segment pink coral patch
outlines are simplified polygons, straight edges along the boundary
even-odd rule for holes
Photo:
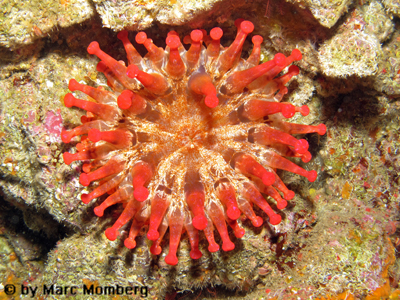
[[[55,137],[59,137],[61,133],[63,121],[63,120],[59,110],[56,115],[53,111],[48,111],[46,114],[45,123],[45,127],[47,131],[50,135],[52,135]]]

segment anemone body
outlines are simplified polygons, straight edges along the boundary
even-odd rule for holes
[[[253,36],[254,49],[246,60],[240,57],[245,38],[255,29],[250,21],[237,20],[238,33],[233,43],[225,48],[219,44],[223,30],[214,27],[208,35],[204,30],[195,30],[183,40],[190,43],[190,48],[186,51],[175,31],[168,33],[166,50],[155,46],[143,31],[136,35],[136,42],[145,46],[149,53],[142,58],[129,40],[126,30],[118,34],[127,52],[127,66],[104,53],[95,41],[89,45],[88,52],[100,58],[97,69],[106,75],[111,91],[87,86],[71,80],[68,89],[83,92],[97,102],[78,99],[70,93],[65,96],[65,105],[78,107],[89,112],[82,119],[82,124],[69,131],[62,131],[62,140],[67,143],[79,135],[81,139],[75,154],[64,153],[64,162],[69,164],[77,160],[84,161],[80,184],[94,187],[89,194],[82,194],[82,202],[87,203],[103,195],[109,195],[93,210],[100,218],[108,207],[121,203],[125,208],[112,227],[104,232],[109,240],[116,240],[123,226],[130,224],[129,233],[124,242],[126,247],[133,248],[137,245],[135,239],[143,226],[148,226],[147,238],[153,241],[151,252],[156,255],[162,253],[161,242],[168,229],[169,233],[169,252],[164,261],[172,265],[178,264],[177,252],[182,233],[187,232],[191,246],[190,258],[197,259],[202,256],[199,247],[199,230],[204,232],[210,252],[218,251],[220,247],[213,236],[217,231],[222,241],[222,250],[229,251],[235,247],[228,234],[228,226],[238,239],[245,234],[238,220],[243,214],[256,227],[263,225],[263,218],[254,214],[253,205],[262,209],[271,225],[279,224],[282,216],[274,211],[283,209],[294,196],[277,175],[276,170],[281,169],[305,176],[310,182],[317,178],[316,170],[307,171],[283,157],[297,157],[307,163],[311,158],[307,141],[291,135],[316,132],[322,136],[326,130],[323,124],[316,126],[293,124],[285,121],[297,112],[305,115],[309,114],[308,106],[298,107],[281,101],[287,90],[285,84],[300,71],[295,65],[290,66],[286,74],[278,76],[285,68],[301,58],[301,53],[296,49],[287,57],[279,53],[270,61],[259,65],[262,37]]]

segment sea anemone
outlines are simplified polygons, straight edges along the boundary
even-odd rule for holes
[[[252,37],[254,47],[246,61],[240,57],[246,36],[255,29],[250,21],[236,20],[238,32],[232,44],[226,49],[219,44],[223,33],[220,28],[213,28],[208,35],[205,30],[194,30],[183,41],[192,45],[186,51],[176,31],[169,32],[165,50],[153,44],[144,32],[139,32],[134,39],[149,51],[143,58],[129,41],[127,31],[120,32],[117,37],[123,42],[127,55],[128,66],[104,53],[97,42],[92,42],[86,50],[100,58],[97,70],[104,73],[112,91],[88,86],[71,79],[68,86],[71,91],[80,91],[93,98],[96,102],[77,99],[69,92],[64,99],[65,106],[78,107],[89,112],[82,119],[83,124],[61,134],[63,142],[67,143],[81,135],[74,154],[66,152],[63,156],[66,165],[78,160],[84,161],[80,182],[84,186],[94,185],[90,194],[82,194],[81,199],[86,204],[105,194],[110,194],[93,212],[101,218],[108,207],[121,203],[124,209],[112,227],[105,230],[108,240],[116,240],[121,228],[131,222],[129,234],[124,241],[125,246],[132,249],[136,246],[136,238],[144,226],[148,226],[147,239],[154,241],[150,250],[155,256],[161,253],[161,241],[169,228],[169,251],[164,260],[171,265],[178,264],[177,251],[182,233],[187,232],[191,246],[190,257],[198,260],[202,255],[199,249],[199,231],[203,231],[208,243],[209,252],[219,251],[219,247],[214,238],[214,228],[220,235],[224,252],[235,248],[229,236],[227,224],[238,239],[246,233],[239,223],[247,217],[256,228],[263,224],[263,219],[254,213],[253,204],[264,211],[272,225],[280,224],[281,218],[270,205],[280,210],[286,208],[287,200],[294,198],[294,192],[288,189],[276,173],[277,168],[305,176],[312,183],[318,175],[315,170],[307,171],[284,157],[297,157],[308,163],[311,158],[306,139],[296,139],[292,134],[316,133],[325,135],[326,125],[313,126],[288,123],[282,119],[292,117],[297,111],[306,116],[309,112],[308,106],[297,107],[280,101],[288,91],[285,85],[293,76],[299,74],[299,68],[291,64],[303,57],[297,48],[287,57],[279,52],[272,60],[259,64],[262,37],[258,35]],[[289,65],[287,73],[278,76]]]

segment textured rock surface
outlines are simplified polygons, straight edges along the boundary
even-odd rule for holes
[[[383,0],[382,2],[387,10],[391,13],[398,17],[400,16],[400,2],[397,0]]]
[[[63,94],[63,90],[67,85],[64,73],[81,74],[82,70],[91,71],[95,66],[88,60],[72,56],[64,59],[57,54],[53,54],[37,61],[29,73],[16,73],[6,80],[1,81],[1,97],[8,100],[0,103],[2,109],[0,130],[3,134],[1,146],[0,158],[3,163],[0,167],[1,171],[7,178],[0,178],[0,185],[6,189],[6,196],[28,206],[44,208],[58,221],[62,220],[76,224],[77,220],[75,213],[78,206],[77,192],[72,183],[61,180],[70,172],[69,168],[62,168],[62,151],[60,135],[63,124],[63,118],[61,112],[65,110],[62,106],[61,101]],[[80,117],[67,112],[66,118],[71,122]]]
[[[124,29],[137,30],[143,30],[151,26],[154,21],[163,24],[174,26],[188,23],[195,27],[202,26],[203,23],[208,23],[211,18],[218,18],[222,21],[228,19],[233,8],[248,5],[241,1],[208,0],[204,1],[195,1],[191,0],[177,1],[154,0],[150,1],[135,0],[125,1],[120,0],[116,1],[94,0],[96,9],[100,15],[104,26],[117,31]]]
[[[287,1],[292,3],[299,4],[302,8],[306,8],[310,10],[315,19],[317,19],[321,25],[329,28],[336,24],[337,21],[347,12],[349,7],[353,2],[350,0],[319,0],[321,1],[306,0],[304,1],[292,0]]]
[[[361,77],[373,75],[377,73],[377,64],[381,55],[381,47],[379,41],[374,36],[368,35],[360,31],[344,31],[343,33],[336,35],[331,39],[322,45],[319,51],[319,58],[323,72],[328,76],[335,77],[344,77],[354,75]]]
[[[116,218],[111,215],[103,221],[95,217],[91,209],[80,203],[79,196],[83,191],[78,184],[79,169],[63,168],[60,153],[70,150],[67,145],[62,144],[58,135],[61,125],[78,125],[81,111],[64,108],[62,101],[70,77],[89,84],[105,85],[105,79],[95,71],[95,61],[86,54],[85,49],[91,40],[98,40],[107,52],[120,59],[124,58],[124,49],[111,31],[101,27],[106,24],[101,8],[106,2],[96,2],[94,6],[103,19],[92,18],[82,23],[92,12],[88,10],[77,18],[68,19],[58,11],[52,15],[45,7],[33,17],[22,13],[31,4],[19,2],[7,11],[5,17],[16,16],[0,23],[1,29],[0,108],[0,179],[3,214],[0,221],[0,267],[0,297],[5,295],[1,287],[8,283],[51,284],[54,280],[59,284],[75,283],[73,278],[79,277],[80,283],[115,284],[149,285],[149,294],[156,298],[166,293],[169,298],[188,297],[247,299],[272,298],[277,295],[279,299],[315,298],[343,293],[362,299],[368,294],[377,295],[380,288],[386,287],[384,297],[394,294],[400,280],[398,207],[399,197],[399,150],[400,38],[398,26],[396,1],[376,2],[356,1],[347,13],[350,2],[341,2],[331,11],[318,2],[300,8],[299,2],[269,1],[235,4],[236,8],[221,1],[190,11],[192,6],[180,7],[178,3],[168,2],[165,9],[153,9],[148,1],[137,6],[144,11],[139,20],[129,23],[132,29],[157,24],[147,30],[157,43],[162,43],[170,27],[156,23],[171,24],[182,36],[204,23],[207,30],[217,25],[224,29],[224,46],[232,41],[236,32],[233,22],[239,16],[255,22],[255,34],[263,35],[262,57],[266,60],[278,51],[288,54],[289,49],[298,48],[303,52],[300,75],[289,85],[288,103],[309,105],[312,113],[301,121],[307,124],[323,122],[329,127],[327,139],[309,138],[310,145],[315,150],[312,168],[321,168],[319,181],[311,185],[294,176],[283,174],[285,182],[298,194],[284,215],[283,223],[275,228],[263,227],[261,231],[253,231],[249,228],[241,242],[236,240],[237,252],[212,254],[196,265],[188,259],[188,242],[183,240],[180,259],[187,263],[174,269],[163,264],[163,258],[157,259],[149,256],[144,237],[135,251],[127,251],[119,241],[109,242],[102,233]],[[334,61],[324,54],[326,66],[317,59],[324,49],[335,46],[332,41],[347,47],[356,45],[354,52],[345,53]],[[120,24],[107,26],[117,29],[132,16],[128,6]],[[39,244],[25,236],[23,230],[33,237],[29,228],[39,233]],[[67,9],[86,4],[65,1],[62,7]],[[344,37],[363,38],[362,43],[349,44]],[[50,29],[58,22],[68,27],[57,32]],[[185,16],[173,19],[172,7]],[[334,26],[340,16],[344,16],[342,25]],[[353,64],[359,66],[356,72],[346,68]],[[117,22],[110,8],[108,19]],[[212,9],[221,6],[227,10],[222,13]],[[250,43],[246,42],[244,53],[251,51]],[[18,232],[23,220],[27,227]],[[9,26],[16,19],[19,27]],[[68,20],[81,25],[69,26]],[[143,18],[148,12],[152,21]],[[29,22],[20,22],[27,15]],[[334,70],[326,76],[328,68]],[[47,275],[43,276],[44,263]],[[32,30],[40,34],[34,36]]]
[[[82,22],[94,16],[94,11],[89,1],[85,0],[69,0],[55,1],[51,0],[27,1],[12,1],[2,0],[0,4],[2,8],[2,15],[0,18],[0,46],[13,49],[20,47],[22,45],[29,44],[38,39],[46,37],[52,31],[59,27],[65,28],[74,24]]]
[[[263,237],[270,234],[266,228],[257,232],[248,231],[248,237],[237,244],[237,249],[227,256],[225,252],[210,253],[206,251],[207,246],[206,241],[199,246],[205,255],[193,264],[189,256],[190,245],[186,238],[181,244],[180,263],[174,268],[164,263],[165,254],[155,261],[148,249],[145,236],[138,238],[138,249],[133,252],[123,246],[122,241],[109,242],[103,233],[104,229],[100,225],[98,231],[94,230],[87,236],[75,235],[59,243],[55,249],[51,252],[45,270],[44,282],[52,282],[56,281],[63,286],[80,285],[89,281],[94,282],[101,286],[117,284],[124,285],[148,286],[151,299],[163,299],[173,286],[176,290],[191,290],[207,286],[220,285],[233,290],[237,287],[248,290],[260,281],[259,269],[264,265],[269,266],[269,261],[274,259],[274,252],[270,250],[271,244],[265,242]],[[84,261],[79,257],[85,257]]]

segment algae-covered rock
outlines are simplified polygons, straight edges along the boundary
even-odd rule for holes
[[[210,20],[216,20],[219,22],[223,22],[227,20],[231,14],[233,8],[241,7],[249,4],[242,1],[213,0],[199,1],[188,0],[178,1],[154,0],[149,1],[137,0],[132,0],[126,1],[120,0],[116,1],[104,0],[94,0],[95,6],[97,11],[100,15],[104,26],[117,31],[124,29],[135,30],[143,30],[151,26],[154,21],[164,24],[175,26],[187,23],[192,24],[193,27],[198,27],[205,23],[209,23]]]
[[[308,0],[302,1],[294,0],[290,0],[287,2],[291,2],[296,4],[303,8],[309,9],[315,19],[319,21],[321,25],[330,28],[335,25],[337,21],[341,18],[342,15],[348,11],[348,9],[352,2],[351,0],[324,0],[318,1]]]
[[[376,90],[384,92],[390,95],[400,95],[400,76],[399,72],[400,68],[400,35],[398,31],[393,34],[392,39],[383,47],[382,52],[382,57],[379,62],[378,69],[379,70],[377,76],[375,76],[373,85]]]
[[[201,259],[194,261],[189,257],[190,247],[188,239],[184,238],[181,243],[179,255],[180,263],[176,266],[171,266],[165,263],[164,259],[168,251],[166,243],[162,243],[163,253],[160,258],[150,254],[149,247],[151,243],[146,238],[144,232],[137,239],[137,246],[134,250],[130,250],[123,246],[123,239],[120,238],[113,242],[109,241],[103,233],[108,221],[101,221],[98,226],[87,235],[76,234],[58,243],[56,248],[50,252],[48,262],[44,271],[45,275],[42,279],[44,284],[56,282],[61,286],[78,286],[78,299],[84,299],[82,285],[110,286],[114,285],[143,287],[153,299],[163,299],[166,294],[174,290],[192,290],[209,286],[223,286],[233,290],[237,288],[248,290],[257,283],[266,279],[263,275],[261,279],[259,274],[266,275],[272,267],[270,262],[275,259],[274,248],[270,242],[265,242],[265,237],[270,236],[274,229],[266,227],[255,232],[246,226],[247,233],[245,238],[238,240],[235,250],[228,253],[221,251],[211,253],[207,251],[207,243],[205,239],[200,242],[200,249],[204,255]],[[286,225],[282,225],[276,234],[290,227],[295,228],[291,222],[286,222]],[[98,299],[108,299],[105,296]],[[68,297],[59,297],[63,299]]]
[[[68,81],[65,77],[66,71],[72,77],[84,78],[89,71],[95,68],[94,62],[77,56],[70,56],[62,57],[58,54],[52,54],[36,61],[31,67],[29,72],[17,72],[7,79],[0,81],[0,96],[4,101],[0,101],[0,130],[1,134],[0,147],[1,173],[0,184],[6,197],[21,204],[27,205],[38,208],[45,208],[57,220],[76,225],[80,223],[77,211],[80,202],[78,191],[75,187],[78,183],[77,178],[73,176],[72,169],[64,165],[61,154],[65,148],[60,139],[61,129],[69,123],[77,122],[79,118],[79,113],[68,111],[63,105],[62,99],[67,89]]]
[[[34,2],[2,2],[7,21],[0,20],[1,65],[0,72],[0,183],[0,267],[0,298],[5,297],[3,289],[6,284],[28,284],[32,286],[79,286],[82,293],[83,285],[94,288],[111,286],[138,287],[136,298],[147,291],[149,299],[274,299],[323,299],[332,298],[362,299],[385,286],[387,292],[381,297],[394,297],[396,284],[399,280],[400,260],[394,261],[394,249],[400,251],[398,243],[399,150],[400,78],[399,30],[395,28],[396,1],[353,1],[349,12],[350,1],[325,2],[321,1],[197,1],[94,1],[94,5],[64,0],[56,3],[40,2],[37,14],[26,13]],[[68,130],[80,125],[81,109],[64,108],[63,97],[68,91],[68,80],[74,78],[85,84],[107,87],[105,78],[96,71],[97,59],[88,56],[85,49],[92,40],[97,40],[104,51],[119,59],[124,59],[125,53],[122,45],[112,32],[125,28],[132,30],[147,29],[148,36],[154,38],[157,46],[171,28],[183,36],[203,24],[208,32],[214,25],[224,29],[223,45],[227,45],[235,38],[234,20],[243,17],[255,23],[255,33],[264,36],[261,52],[263,61],[270,59],[277,51],[289,55],[293,48],[301,49],[303,59],[296,63],[300,68],[300,74],[290,82],[284,101],[309,105],[311,112],[307,117],[292,120],[296,123],[325,123],[328,129],[326,137],[307,136],[313,158],[309,164],[319,173],[318,181],[311,184],[284,172],[280,173],[289,189],[296,191],[296,196],[281,214],[283,218],[281,225],[254,229],[247,220],[240,220],[247,233],[239,240],[230,233],[236,249],[228,252],[209,253],[203,236],[200,241],[201,260],[192,260],[189,255],[190,247],[185,233],[179,249],[179,264],[174,268],[163,262],[168,250],[167,240],[162,244],[163,252],[157,257],[150,254],[144,229],[137,239],[137,247],[132,250],[125,248],[122,242],[129,228],[122,228],[118,240],[110,242],[103,232],[114,223],[118,215],[107,209],[103,218],[96,217],[93,212],[96,202],[87,205],[81,204],[80,195],[90,191],[79,184],[80,162],[64,165],[61,154],[74,148],[61,142],[59,135],[62,127]],[[70,294],[53,297],[86,300],[87,296]],[[243,50],[244,58],[251,52],[252,44],[248,37]],[[36,241],[28,228],[41,233],[42,240]],[[108,295],[91,295],[97,299],[111,299]],[[91,18],[95,9],[102,18]],[[52,31],[57,24],[67,29]],[[23,224],[25,233],[15,231]],[[130,32],[130,38],[133,42],[136,32]]]
[[[139,0],[119,1],[93,0],[94,4],[98,13],[99,13],[104,26],[119,31],[125,28],[128,28],[132,30],[141,30],[149,27],[152,23],[160,7],[161,1],[154,0],[148,1]]]
[[[381,47],[379,42],[374,36],[368,35],[361,31],[357,30],[349,30],[335,36],[323,44],[319,50],[319,58],[323,72],[328,76],[337,77],[344,77],[354,75],[361,77],[368,76],[375,74],[377,70],[377,64],[381,54]]]
[[[66,0],[59,1],[49,0],[21,1],[15,0],[11,1],[3,0],[0,3],[2,10],[2,14],[0,18],[0,46],[13,49],[25,44],[29,44],[37,39],[45,37],[58,26],[61,27],[67,27],[91,18],[94,14],[93,8],[88,0]]]
[[[383,5],[381,3],[373,1],[368,5],[363,6],[360,10],[361,12],[360,14],[362,17],[361,25],[365,26],[365,31],[366,33],[375,35],[377,39],[381,42],[383,42],[393,33],[394,29],[394,25],[392,20],[392,16],[387,13],[386,12]],[[365,24],[362,23],[364,20]]]
[[[324,42],[319,49],[318,56],[322,70],[327,75],[333,77],[344,77],[354,75],[360,77],[365,77],[377,74],[379,64],[383,56],[381,43],[385,41],[390,37],[394,30],[394,26],[391,15],[388,15],[381,3],[375,2],[371,2],[355,8],[347,17],[345,21],[339,26],[334,36],[330,39]]]
[[[400,16],[400,1],[396,0],[383,0],[382,2],[386,9],[393,14],[398,17]]]

